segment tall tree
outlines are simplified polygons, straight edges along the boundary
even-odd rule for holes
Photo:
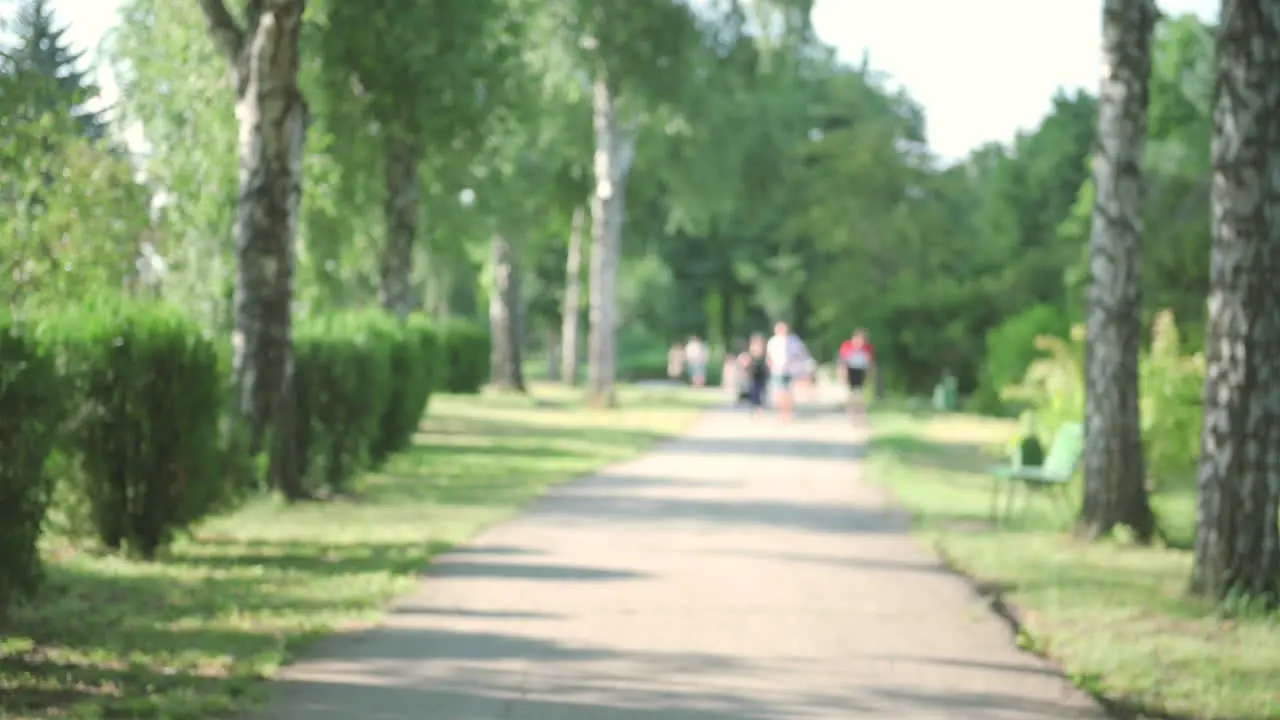
[[[545,4],[544,25],[555,28],[557,43],[568,60],[565,76],[590,78],[594,149],[589,280],[588,395],[593,405],[606,406],[615,404],[617,279],[626,206],[626,188],[635,154],[639,127],[648,108],[674,97],[683,83],[684,57],[701,39],[691,8],[677,0],[559,0]]]
[[[490,288],[489,311],[491,334],[491,385],[502,390],[525,392],[525,386],[522,366],[523,312],[520,281],[521,267],[512,243],[502,234],[495,232],[490,241],[490,268],[492,284]]]
[[[361,2],[333,1],[317,3],[321,58],[324,64],[326,115],[344,114],[353,121],[340,128],[344,134],[367,134],[370,127],[381,152],[376,165],[382,170],[385,243],[380,255],[379,298],[383,307],[403,316],[421,305],[421,294],[413,286],[414,248],[418,238],[423,189],[422,167],[425,159],[437,168],[442,155],[473,152],[485,115],[503,100],[503,74],[511,67],[517,23],[511,19],[512,3],[502,0],[368,0]],[[346,170],[360,172],[371,170],[367,164]]]
[[[1280,541],[1277,512],[1280,507],[1280,292],[1280,104],[1280,6],[1271,0],[1223,0],[1220,13],[1213,120],[1212,239],[1204,422],[1199,470],[1196,537],[1191,589],[1220,600],[1248,594],[1273,602],[1280,600]]]
[[[1090,240],[1090,279],[1086,348],[1086,447],[1083,459],[1085,482],[1080,522],[1083,531],[1094,537],[1109,533],[1117,525],[1129,526],[1139,542],[1149,542],[1156,529],[1146,490],[1139,407],[1139,356],[1141,348],[1141,255],[1144,200],[1143,162],[1146,144],[1152,34],[1158,13],[1153,0],[1105,0],[1103,7],[1103,74],[1100,88],[1098,138],[1093,167],[1096,192]]]
[[[576,385],[578,381],[579,369],[581,315],[581,270],[584,232],[585,232],[585,207],[578,207],[573,212],[567,245],[561,333],[561,375],[563,382],[571,386]]]
[[[65,36],[68,26],[58,24],[53,9],[47,0],[22,0],[9,30],[16,40],[14,47],[3,54],[5,75],[27,86],[27,110],[37,114],[53,113],[69,115],[80,132],[90,139],[101,139],[105,133],[105,124],[99,111],[89,110],[85,105],[99,94],[83,65],[84,51],[73,50]]]
[[[199,0],[210,34],[234,72],[236,93],[235,108],[239,131],[239,193],[234,231],[236,248],[234,307],[233,368],[238,410],[245,423],[249,453],[256,454],[264,449],[270,428],[275,430],[271,474],[279,489],[292,499],[305,496],[292,449],[294,415],[292,317],[297,230],[302,190],[302,170],[308,110],[299,88],[300,42],[305,0],[248,0],[238,21],[222,0]]]

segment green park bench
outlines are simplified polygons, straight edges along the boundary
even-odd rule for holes
[[[998,522],[1000,518],[999,509],[1002,494],[1006,500],[1006,517],[1012,513],[1016,493],[1021,488],[1024,493],[1023,511],[1027,509],[1031,492],[1047,491],[1057,500],[1065,505],[1067,501],[1067,488],[1077,469],[1084,450],[1084,434],[1082,425],[1078,423],[1068,423],[1062,425],[1057,432],[1051,449],[1042,464],[1028,465],[1012,464],[993,468],[994,482],[992,492],[991,519]]]

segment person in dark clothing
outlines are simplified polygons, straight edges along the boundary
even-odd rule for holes
[[[745,371],[747,382],[746,392],[747,400],[756,414],[760,414],[763,410],[765,390],[768,384],[769,376],[769,370],[766,355],[766,344],[763,336],[755,333],[751,338],[747,351],[741,357],[741,363]]]

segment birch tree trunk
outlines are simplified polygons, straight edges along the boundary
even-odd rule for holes
[[[547,380],[554,382],[561,381],[561,349],[559,333],[553,326],[545,329],[546,364]]]
[[[615,385],[616,363],[616,283],[620,257],[621,233],[625,215],[625,188],[635,150],[636,135],[619,126],[616,95],[604,73],[600,71],[594,83],[593,106],[593,122],[595,138],[594,172],[595,188],[592,200],[592,241],[590,263],[590,297],[587,384],[588,403],[595,407],[614,407],[617,403]]]
[[[524,392],[525,388],[522,369],[521,341],[522,337],[522,314],[518,264],[513,248],[501,233],[494,233],[490,241],[492,282],[489,303],[489,312],[491,335],[491,385],[497,389]]]
[[[1090,281],[1086,344],[1085,487],[1079,528],[1091,538],[1107,534],[1118,525],[1129,526],[1138,542],[1149,543],[1156,529],[1146,490],[1139,404],[1139,358],[1142,336],[1141,305],[1142,226],[1145,196],[1142,164],[1145,152],[1152,37],[1157,14],[1153,0],[1105,0],[1103,6],[1103,67],[1099,103],[1098,143],[1092,163],[1096,193],[1090,241]]]
[[[579,371],[580,329],[581,271],[583,237],[585,230],[585,208],[579,206],[573,213],[566,260],[566,274],[561,335],[561,377],[567,385],[573,386],[577,384]]]
[[[389,129],[385,141],[384,156],[386,191],[385,209],[386,241],[381,261],[379,299],[382,307],[402,318],[410,314],[418,305],[412,279],[413,252],[417,231],[420,194],[419,159],[417,144],[410,133],[400,130]]]
[[[307,496],[298,476],[292,433],[296,409],[292,391],[294,370],[291,316],[307,110],[298,85],[300,32],[306,0],[274,0],[253,5],[243,27],[231,16],[222,0],[199,0],[213,40],[234,67],[237,84],[235,111],[238,125],[239,195],[234,226],[236,263],[234,302],[233,369],[237,409],[247,429],[248,451],[255,455],[264,450],[270,428],[276,431],[271,470],[273,482],[288,498],[297,499]]]
[[[1222,601],[1241,594],[1277,603],[1280,599],[1280,542],[1277,529],[1277,508],[1280,501],[1280,9],[1273,0],[1223,0],[1218,38],[1212,150],[1212,236],[1204,424],[1198,476],[1197,522],[1191,589]]]

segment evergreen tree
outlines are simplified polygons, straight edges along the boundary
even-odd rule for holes
[[[4,52],[0,69],[0,97],[8,109],[32,121],[47,113],[69,118],[80,133],[91,139],[101,139],[105,133],[105,123],[99,112],[89,110],[85,105],[98,95],[99,90],[82,67],[83,51],[74,51],[65,37],[68,27],[59,25],[48,0],[22,0],[9,29],[15,44]]]

